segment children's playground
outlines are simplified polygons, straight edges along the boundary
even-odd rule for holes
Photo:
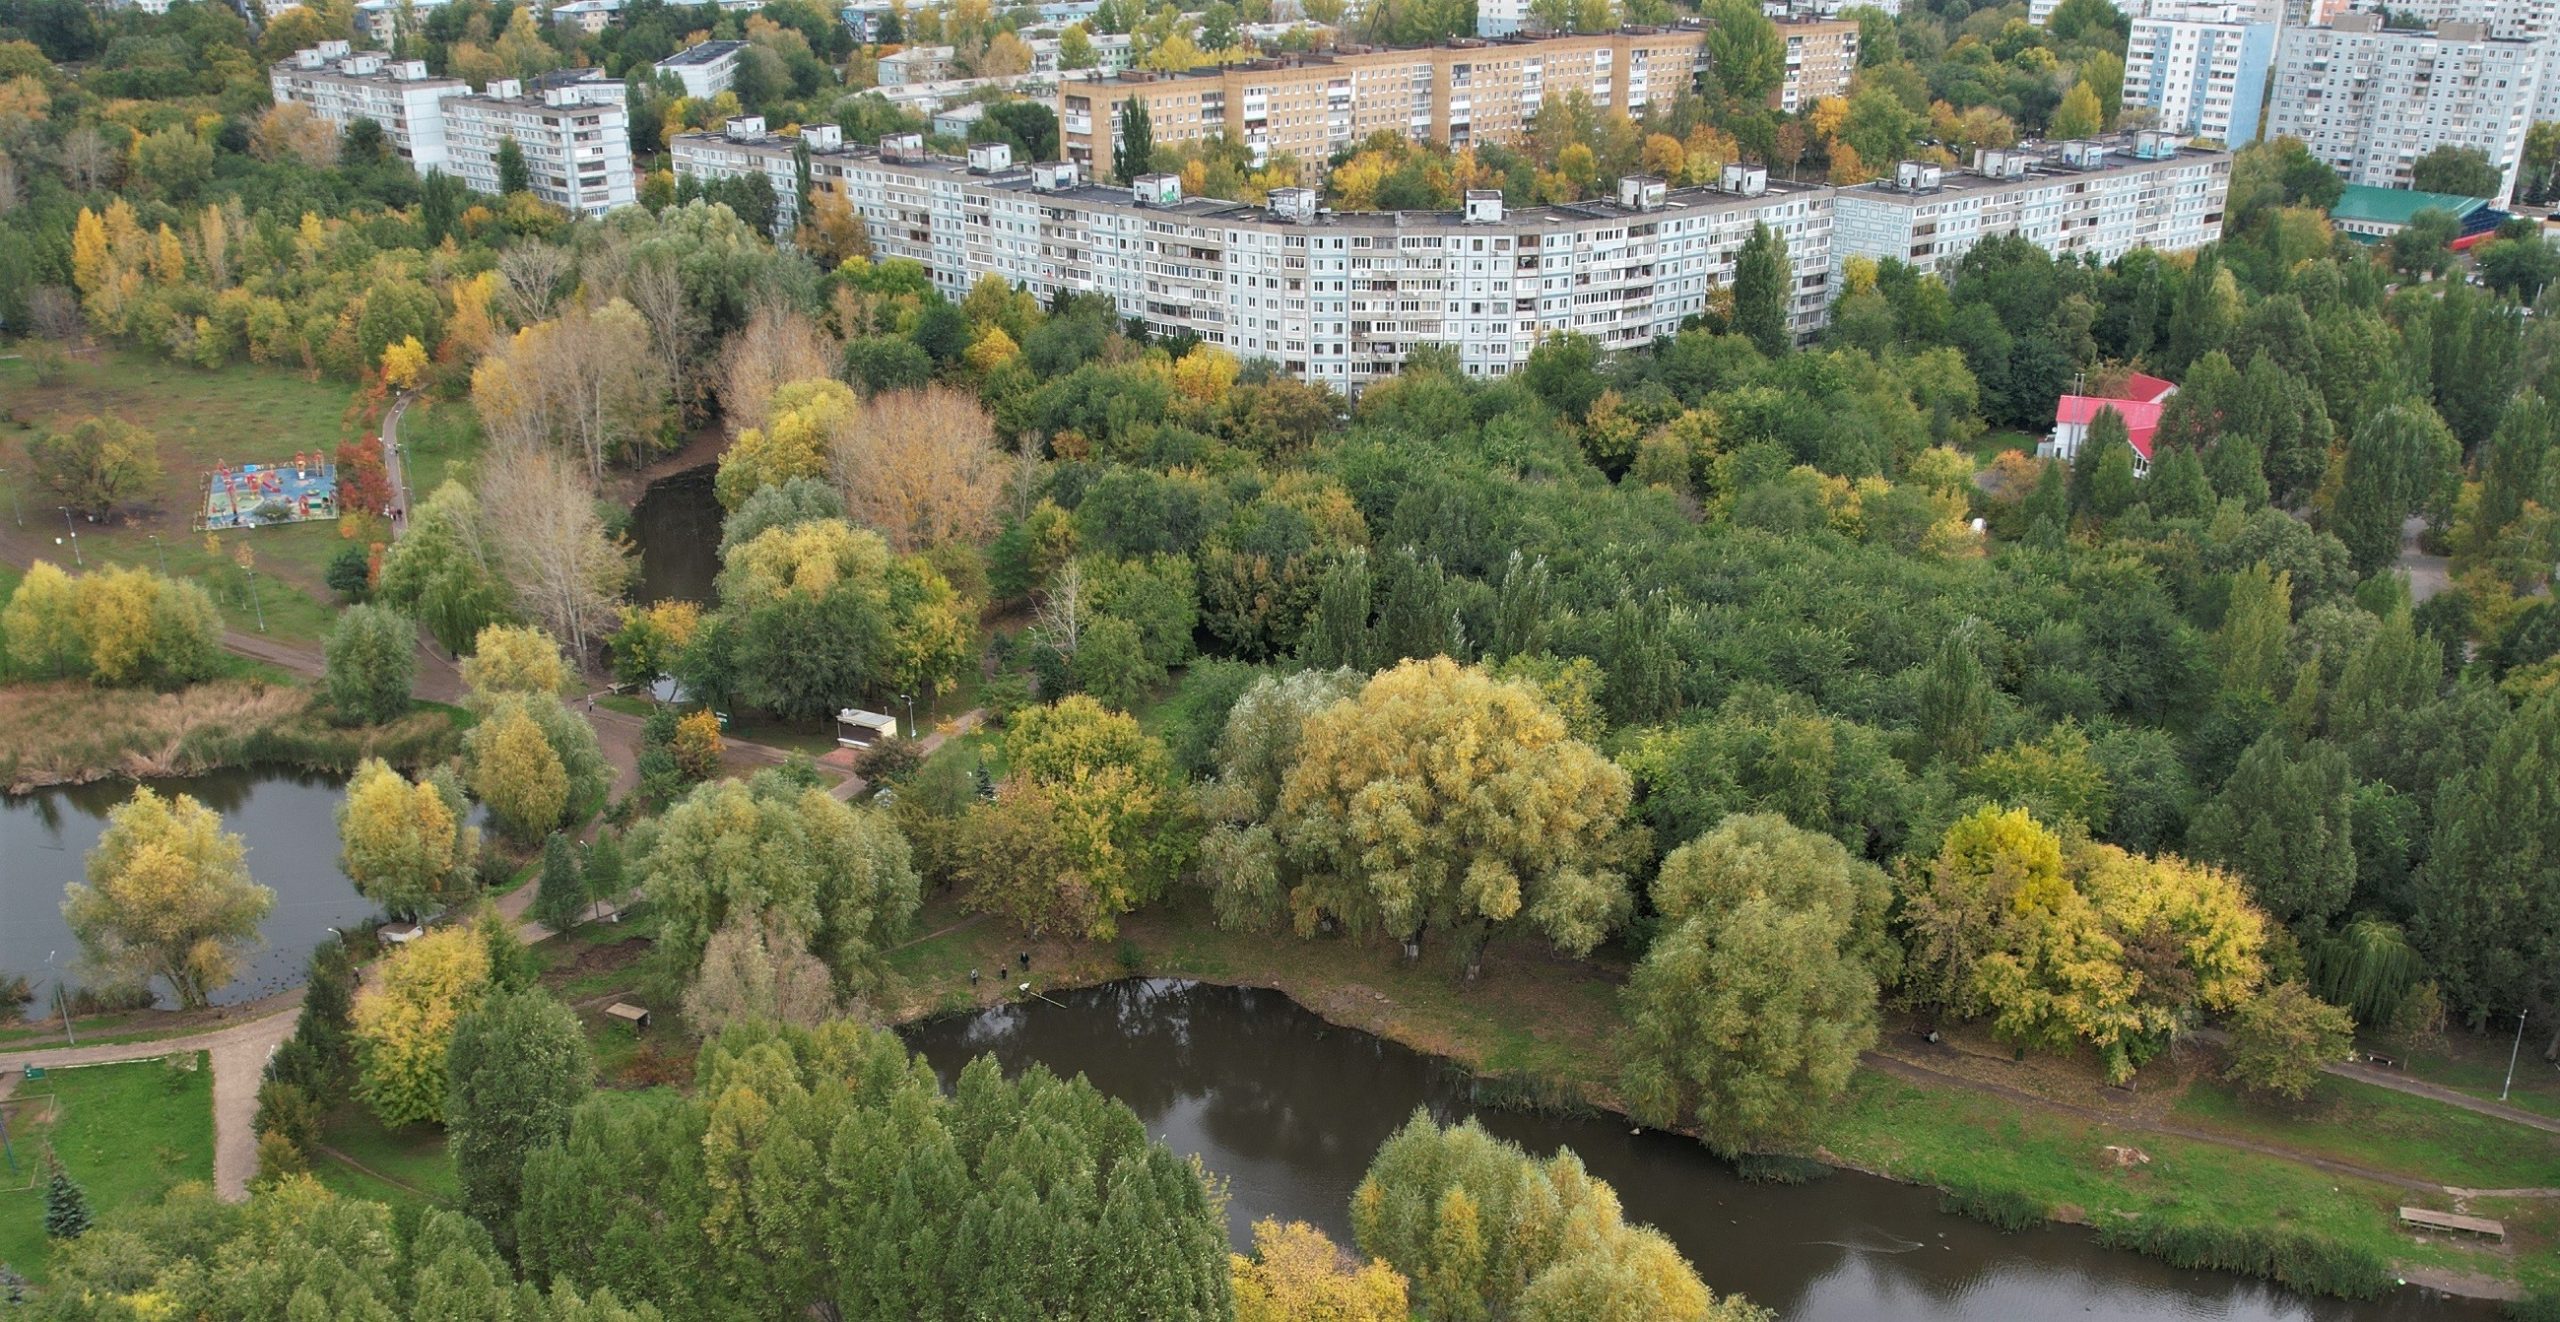
[[[209,477],[200,527],[210,530],[242,529],[336,518],[338,514],[336,465],[324,461],[322,454],[297,453],[291,462],[217,467]]]

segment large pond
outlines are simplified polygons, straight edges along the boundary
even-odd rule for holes
[[[723,513],[714,494],[715,465],[707,465],[651,481],[633,511],[628,535],[638,551],[639,573],[634,593],[639,601],[683,600],[709,604],[713,599]]]
[[[2085,1233],[2064,1228],[2010,1234],[1938,1211],[1935,1193],[1845,1172],[1798,1187],[1747,1184],[1693,1142],[1609,1122],[1561,1120],[1499,1112],[1482,1115],[1486,1127],[1539,1153],[1567,1145],[1619,1191],[1629,1217],[1662,1228],[1718,1291],[1737,1291],[1802,1322],[2047,1318],[2312,1320],[2491,1319],[2495,1309],[2411,1289],[2370,1304],[2317,1301],[2223,1274],[2177,1271],[2147,1258],[2098,1248]],[[1150,1131],[1229,1181],[1229,1234],[1242,1247],[1258,1217],[1304,1218],[1349,1243],[1348,1201],[1375,1148],[1419,1106],[1445,1119],[1469,1114],[1463,1083],[1445,1064],[1360,1032],[1334,1028],[1278,993],[1141,979],[926,1023],[909,1036],[947,1082],[971,1057],[992,1052],[1010,1073],[1036,1062],[1092,1082],[1132,1106]]]
[[[343,930],[374,916],[377,908],[357,894],[337,865],[338,837],[334,817],[344,778],[262,768],[151,782],[163,794],[188,793],[222,816],[227,829],[244,837],[251,876],[277,894],[262,927],[263,944],[243,957],[237,978],[212,997],[218,1005],[251,999],[299,984],[309,951],[333,926]],[[76,963],[80,949],[59,911],[66,884],[82,878],[85,857],[103,832],[107,813],[130,796],[134,783],[117,779],[0,798],[0,972],[43,979],[50,951],[57,974]],[[75,987],[81,980],[74,966],[68,979]]]

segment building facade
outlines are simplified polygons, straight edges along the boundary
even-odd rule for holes
[[[2122,105],[2151,111],[2151,128],[2237,147],[2256,140],[2262,127],[2267,76],[2275,56],[2279,28],[2273,21],[2259,21],[2247,5],[2191,5],[2133,20],[2126,50]]]
[[[278,104],[301,103],[342,130],[360,119],[377,122],[394,150],[420,174],[441,169],[483,193],[499,192],[498,154],[503,142],[513,137],[524,157],[533,193],[542,200],[590,217],[636,200],[626,111],[618,99],[604,99],[580,79],[561,80],[530,94],[517,80],[498,80],[476,95],[462,80],[429,78],[423,61],[391,61],[374,52],[349,52],[344,42],[327,42],[271,66],[271,90]]]
[[[1834,205],[1831,262],[1835,279],[1849,257],[1901,260],[1925,274],[1948,276],[1966,251],[1982,239],[2017,234],[2055,255],[2110,262],[2139,247],[2176,251],[2199,247],[2220,237],[2232,158],[2227,152],[2184,147],[2171,135],[2148,132],[2107,140],[2072,142],[2047,151],[2019,150],[1979,152],[1975,170],[1953,170],[1904,161],[1893,179],[1840,189]]]
[[[1697,28],[1629,29],[1615,33],[1538,39],[1461,41],[1428,48],[1360,50],[1278,59],[1170,75],[1131,71],[1105,78],[1065,80],[1058,91],[1062,152],[1091,178],[1110,178],[1115,170],[1122,106],[1134,99],[1147,105],[1154,143],[1164,147],[1232,133],[1259,163],[1275,153],[1293,154],[1312,178],[1329,155],[1379,131],[1460,146],[1516,140],[1546,96],[1580,91],[1600,109],[1639,114],[1646,105],[1669,105],[1697,76],[1701,54]]]
[[[2266,117],[2265,134],[2299,137],[2314,156],[2339,169],[2349,183],[2406,188],[2414,161],[2442,144],[2483,150],[2502,176],[2494,202],[2503,207],[2512,195],[2525,134],[2535,114],[2549,52],[2547,43],[2494,38],[2480,22],[2452,22],[2431,31],[2385,29],[2376,12],[2341,14],[2331,26],[2287,30],[2277,56],[2273,95]]]
[[[346,41],[327,41],[270,67],[271,92],[277,104],[302,104],[342,131],[360,119],[377,122],[394,151],[420,173],[448,167],[443,102],[471,93],[468,84],[459,79],[430,77],[423,60],[395,61],[378,52],[353,52]]]
[[[742,40],[704,41],[657,62],[654,67],[660,73],[674,75],[682,85],[686,96],[707,101],[734,86],[738,66],[747,45]]]
[[[1195,334],[1247,358],[1269,358],[1293,374],[1351,392],[1396,371],[1417,344],[1453,345],[1470,374],[1497,377],[1518,369],[1542,335],[1577,331],[1615,351],[1673,333],[1732,281],[1739,250],[1759,223],[1785,235],[1794,268],[1793,326],[1801,337],[1822,325],[1830,298],[1831,188],[1771,183],[1761,169],[1731,166],[1721,188],[1669,190],[1659,179],[1628,178],[1615,199],[1507,210],[1498,193],[1471,194],[1460,212],[1332,213],[1308,189],[1276,189],[1267,207],[1183,196],[1173,175],[1147,175],[1130,188],[1093,185],[1069,162],[1017,168],[1002,144],[974,146],[965,162],[925,155],[921,140],[895,134],[877,150],[845,146],[824,128],[787,140],[742,120],[729,134],[682,134],[670,144],[678,173],[713,178],[754,170],[784,179],[800,141],[809,145],[813,190],[839,192],[865,221],[876,260],[907,258],[924,265],[939,290],[956,299],[989,273],[1045,298],[1061,291],[1102,294],[1158,332]]]
[[[528,171],[529,191],[542,200],[583,216],[596,216],[637,201],[626,113],[620,104],[589,102],[566,87],[528,96],[516,80],[496,80],[480,95],[455,97],[444,102],[449,170],[478,192],[500,194],[499,155],[506,140],[515,140]]]
[[[1818,100],[1845,96],[1858,65],[1859,26],[1853,21],[1813,21],[1782,23],[1778,29],[1785,41],[1786,54],[1783,78],[1772,98],[1772,107],[1792,116]]]

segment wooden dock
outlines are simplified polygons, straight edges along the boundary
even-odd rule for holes
[[[2398,1209],[2402,1224],[2429,1230],[2474,1234],[2503,1242],[2506,1233],[2502,1222],[2492,1219],[2415,1207],[2403,1206]]]

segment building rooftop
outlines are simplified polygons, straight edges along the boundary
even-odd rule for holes
[[[2328,211],[2332,219],[2356,223],[2396,226],[2405,225],[2421,210],[2432,208],[2445,210],[2458,219],[2490,204],[2488,199],[2422,191],[2352,184],[2344,187],[2338,202]]]
[[[1411,46],[1375,46],[1347,43],[1332,50],[1263,56],[1229,65],[1209,64],[1178,72],[1133,69],[1077,81],[1130,86],[1214,78],[1228,71],[1275,71],[1299,68],[1321,68],[1343,63],[1353,57],[1445,51],[1452,52],[1514,50],[1554,42],[1606,37],[1675,35],[1702,36],[1704,30],[1691,19],[1675,26],[1624,26],[1609,32],[1534,35],[1526,34],[1452,38],[1442,42]]]
[[[656,62],[659,68],[691,67],[711,64],[744,50],[748,43],[738,40],[717,40],[703,42]]]
[[[2228,159],[2229,152],[2189,146],[2173,135],[2144,133],[1978,152],[1975,167],[1943,167],[1920,162],[1902,162],[1895,177],[1842,188],[1842,194],[1872,200],[1920,203],[1932,198],[2055,182],[2074,176],[2181,161]]]

